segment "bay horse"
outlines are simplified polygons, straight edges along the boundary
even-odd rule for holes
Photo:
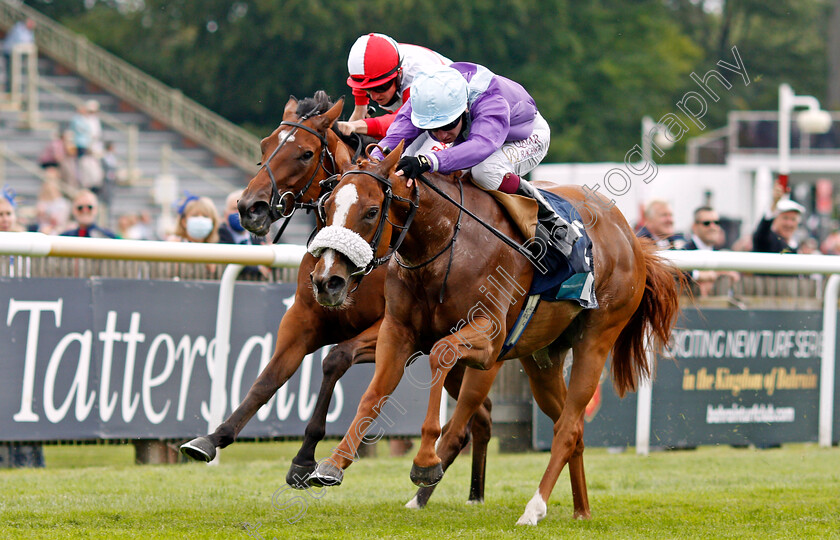
[[[584,411],[596,388],[608,355],[612,351],[612,373],[618,394],[635,389],[639,377],[650,376],[652,369],[646,358],[646,339],[657,352],[666,343],[679,309],[677,284],[682,274],[656,255],[653,243],[640,243],[617,208],[575,186],[546,185],[551,191],[570,201],[589,222],[586,229],[593,242],[594,287],[600,307],[586,310],[571,301],[541,302],[517,344],[500,359],[503,344],[524,303],[535,271],[530,261],[505,245],[474,220],[459,221],[460,210],[419,181],[409,188],[405,179],[393,173],[403,149],[402,143],[380,162],[363,160],[353,169],[345,172],[324,206],[327,226],[309,248],[323,250],[312,275],[313,291],[322,306],[341,306],[360,275],[393,250],[400,265],[390,265],[385,288],[386,309],[376,348],[375,373],[347,434],[329,458],[320,462],[309,483],[324,486],[340,484],[355,451],[382,403],[406,373],[417,384],[430,389],[428,410],[422,428],[422,441],[409,476],[416,485],[435,485],[444,473],[434,443],[441,435],[439,412],[443,376],[461,363],[477,369],[467,369],[449,428],[457,431],[486,396],[503,360],[520,357],[538,406],[555,422],[550,461],[536,492],[517,523],[535,525],[546,515],[547,501],[562,469],[569,463],[575,518],[590,517],[582,459]],[[428,172],[432,184],[507,236],[523,239],[495,199],[470,183]],[[429,351],[432,380],[418,382],[410,367],[422,351]],[[562,373],[563,360],[571,348],[574,357],[567,390]],[[531,355],[546,348],[552,361],[550,366]],[[345,248],[329,243],[332,233],[343,237]],[[444,432],[439,446],[447,445],[448,434]]]
[[[285,481],[294,488],[307,487],[305,479],[315,468],[315,447],[325,434],[326,418],[335,385],[351,365],[373,362],[377,336],[384,312],[384,283],[387,270],[385,266],[371,272],[341,309],[326,308],[317,303],[310,291],[310,275],[316,260],[308,253],[301,261],[294,304],[284,315],[278,329],[275,351],[240,405],[213,433],[194,439],[180,446],[182,453],[196,460],[210,461],[216,456],[216,448],[224,448],[233,442],[250,419],[298,369],[304,357],[326,345],[336,344],[323,360],[323,379],[311,418],[305,430],[302,446],[292,462]],[[350,166],[352,151],[330,128],[342,112],[343,99],[332,105],[326,93],[320,91],[313,97],[299,101],[291,96],[284,109],[283,121],[270,135],[261,141],[261,168],[245,189],[238,204],[242,225],[258,235],[265,235],[273,222],[289,213],[293,203],[312,204],[322,195],[321,181]],[[469,502],[481,502],[484,497],[484,477],[487,448],[490,437],[490,401],[486,400],[479,408],[469,426],[453,436],[450,447],[440,449],[447,464],[453,461],[462,448],[473,439],[473,456]],[[407,507],[424,507],[433,490],[421,487]],[[464,370],[447,377],[447,390],[456,398]],[[282,203],[285,211],[279,212],[276,206]]]

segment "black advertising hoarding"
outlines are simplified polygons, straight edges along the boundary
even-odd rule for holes
[[[584,445],[596,447],[618,447],[635,445],[635,434],[637,399],[635,393],[627,393],[622,400],[615,392],[608,364],[603,371],[596,391],[585,410],[584,421]],[[539,450],[550,450],[553,433],[553,422],[533,403],[533,447]],[[567,365],[564,371],[568,382],[568,366],[571,362],[571,355],[567,360]]]
[[[4,376],[0,380],[0,440],[64,440],[138,438],[186,438],[207,432],[210,409],[210,392],[219,283],[122,280],[118,279],[28,279],[0,278],[0,364]],[[294,285],[238,282],[236,286],[226,382],[226,417],[241,400],[274,350],[277,326],[294,297]],[[322,376],[320,351],[306,357],[297,372],[243,430],[241,437],[301,436],[314,407]],[[417,389],[404,379],[383,410],[383,421],[378,423],[387,434],[418,435],[428,399],[428,390]],[[336,386],[327,419],[327,435],[343,435],[372,376],[373,365],[353,366]],[[428,363],[417,362],[411,368],[418,381],[428,374]]]
[[[814,311],[751,310],[747,311],[684,309],[669,346],[676,361],[661,360],[653,391],[650,446],[683,447],[718,443],[738,445],[751,444],[762,446],[798,441],[816,441],[818,432],[819,381],[822,335],[822,314]]]
[[[720,444],[769,446],[789,442],[817,441],[818,432],[819,383],[822,339],[822,314],[816,311],[688,309],[682,311],[668,348],[674,359],[660,358],[652,391],[650,447],[690,447],[699,445]],[[592,446],[622,446],[635,444],[637,395],[629,394],[620,401],[612,389],[606,369],[599,390],[587,408],[584,435],[585,444]],[[536,449],[549,449],[552,437],[552,424],[543,414],[535,412],[534,443]],[[833,441],[840,439],[840,377],[835,376],[835,388]]]

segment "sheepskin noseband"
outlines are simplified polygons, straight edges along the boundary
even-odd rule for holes
[[[373,252],[371,246],[356,232],[344,227],[331,225],[320,230],[310,244],[308,250],[314,257],[319,257],[325,249],[333,249],[343,254],[358,268],[362,268],[368,265],[373,258]]]

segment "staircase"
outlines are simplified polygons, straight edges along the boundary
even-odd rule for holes
[[[184,134],[188,129],[183,126],[177,131],[131,103],[45,55],[42,48],[37,62],[38,72],[37,102],[38,120],[33,126],[27,126],[25,111],[0,107],[0,144],[4,145],[5,158],[0,165],[0,184],[9,184],[18,194],[19,207],[25,208],[34,204],[41,184],[40,170],[37,164],[37,158],[57,130],[64,130],[75,113],[76,104],[95,98],[100,104],[104,142],[113,141],[122,167],[134,165],[127,181],[119,183],[113,191],[109,226],[115,227],[117,215],[146,211],[155,219],[172,211],[160,205],[160,186],[156,184],[161,175],[170,175],[176,179],[178,198],[185,189],[193,194],[210,197],[221,214],[227,196],[232,190],[244,188],[257,169],[253,154],[258,152],[258,138],[232,126],[213,127],[212,134],[234,129],[240,147],[248,149],[248,156],[232,155],[229,150],[231,144],[220,150],[217,140],[214,151],[202,139],[205,133],[197,132],[191,137]],[[283,236],[283,242],[305,243],[314,225],[314,216],[301,214],[295,216]],[[36,39],[40,42],[39,30],[44,32],[43,25],[59,25],[24,6],[12,7],[5,1],[0,1],[0,22],[8,21],[9,10],[26,10],[12,15],[37,16]],[[214,115],[207,111],[200,121],[215,120]],[[187,106],[200,107],[182,97]],[[177,90],[168,89],[171,93],[180,94]],[[223,158],[219,152],[228,152]]]

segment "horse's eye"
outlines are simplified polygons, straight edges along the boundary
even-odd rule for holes
[[[301,155],[300,159],[305,161],[310,159],[313,157],[314,153],[311,151],[307,150]]]
[[[379,210],[377,207],[372,207],[367,211],[366,215],[366,219],[371,219],[375,218],[378,214]]]

